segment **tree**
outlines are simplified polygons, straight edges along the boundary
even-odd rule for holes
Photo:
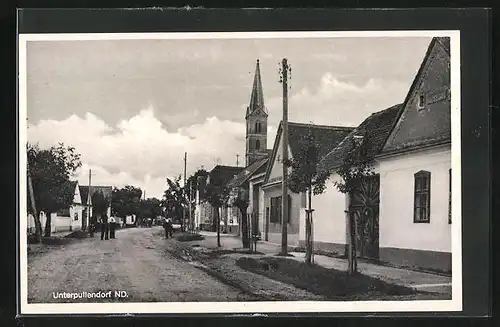
[[[374,176],[373,167],[373,156],[369,153],[370,145],[370,139],[362,135],[356,135],[351,138],[347,139],[347,149],[343,159],[342,165],[336,169],[336,173],[341,177],[341,181],[335,181],[334,184],[340,192],[346,194],[348,199],[348,208],[346,211],[348,223],[348,233],[349,237],[348,244],[348,249],[349,273],[354,275],[357,271],[356,245],[355,241],[356,235],[356,223],[355,218],[350,209],[351,196],[353,191],[359,189],[368,176]]]
[[[59,210],[67,208],[73,203],[74,191],[76,184],[69,179],[75,176],[76,171],[81,165],[80,154],[76,153],[75,148],[70,146],[66,147],[63,143],[59,143],[57,146],[53,146],[48,149],[41,149],[36,145],[27,144],[27,153],[29,172],[31,178],[35,203],[38,207],[38,211],[45,211],[47,218],[45,228],[45,237],[50,237],[51,233],[51,214]],[[37,239],[41,240],[42,227],[37,213],[32,212],[31,198],[28,196],[28,211],[34,215],[35,219]]]
[[[220,240],[220,209],[225,205],[227,205],[229,199],[230,189],[225,185],[219,185],[212,182],[208,183],[205,189],[205,200],[209,202],[214,209],[216,218],[217,241],[218,247],[221,247]]]
[[[166,191],[165,189],[164,196],[162,202],[162,206],[168,216],[172,216],[180,220],[181,227],[181,231],[183,231],[184,223],[183,210],[187,205],[187,200],[184,194],[183,187],[180,185],[181,177],[180,175],[174,180],[167,178],[167,183],[168,187]]]
[[[242,217],[241,221],[242,237],[242,244],[243,248],[250,248],[250,241],[248,224],[247,215],[247,209],[249,205],[249,194],[248,189],[241,187],[237,188],[234,188],[231,195],[232,201],[231,205],[238,208],[240,212]]]
[[[161,207],[161,203],[159,199],[155,198],[149,198],[140,201],[139,208],[138,216],[142,218],[151,218],[153,219],[161,215],[162,212]]]
[[[93,211],[93,214],[97,216],[102,216],[107,213],[107,211],[110,205],[110,199],[106,198],[101,191],[97,191],[92,194],[91,199]]]
[[[120,189],[115,187],[112,192],[111,205],[112,203],[112,215],[123,218],[129,215],[137,214],[139,211],[139,206],[142,195],[142,190],[134,186],[128,185]]]
[[[326,182],[329,176],[326,172],[320,171],[318,168],[320,146],[316,141],[311,129],[307,134],[301,137],[298,141],[299,149],[293,158],[284,160],[283,164],[288,167],[292,167],[288,179],[288,186],[291,191],[295,193],[301,193],[306,192],[308,195],[308,207],[306,210],[306,254],[305,260],[307,264],[312,264],[313,248],[312,215],[313,211],[312,206],[312,194],[318,195],[324,192]]]

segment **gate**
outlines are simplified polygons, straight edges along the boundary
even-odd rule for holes
[[[380,178],[378,174],[372,176],[366,177],[359,188],[351,193],[350,206],[349,210],[354,217],[355,221],[355,235],[357,256],[366,258],[379,259],[379,204]]]

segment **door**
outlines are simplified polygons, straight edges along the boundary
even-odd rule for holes
[[[355,231],[357,256],[366,258],[379,259],[379,204],[380,178],[378,174],[372,176],[366,177],[358,189],[351,193],[351,202],[350,211],[354,216],[356,226]]]

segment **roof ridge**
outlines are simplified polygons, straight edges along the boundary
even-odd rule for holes
[[[326,129],[350,130],[356,127],[349,126],[345,126],[329,125],[324,125],[309,123],[289,122],[288,121],[288,125],[292,125],[306,127],[312,127]]]

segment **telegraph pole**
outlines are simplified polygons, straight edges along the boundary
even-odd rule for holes
[[[187,152],[185,152],[184,159],[184,180],[183,187],[184,191],[183,193],[185,199],[186,178],[187,158]],[[184,231],[184,226],[185,216],[185,206],[183,206],[183,212],[181,224],[181,231]]]
[[[194,230],[194,223],[192,221],[192,201],[192,180],[190,180],[189,187],[189,221],[190,227],[188,227],[192,230]]]
[[[87,199],[87,215],[86,220],[84,224],[83,229],[85,231],[90,221],[91,213],[90,215],[91,205],[91,178],[92,172],[91,174],[91,169],[89,169],[89,189]]]
[[[283,88],[283,106],[282,129],[282,157],[284,163],[288,158],[288,78],[289,66],[286,58],[282,58],[282,76],[281,80]],[[283,163],[282,178],[282,220],[281,218],[282,226],[282,245],[281,254],[287,254],[287,227],[289,215],[288,208],[288,194],[287,179],[288,167]]]

